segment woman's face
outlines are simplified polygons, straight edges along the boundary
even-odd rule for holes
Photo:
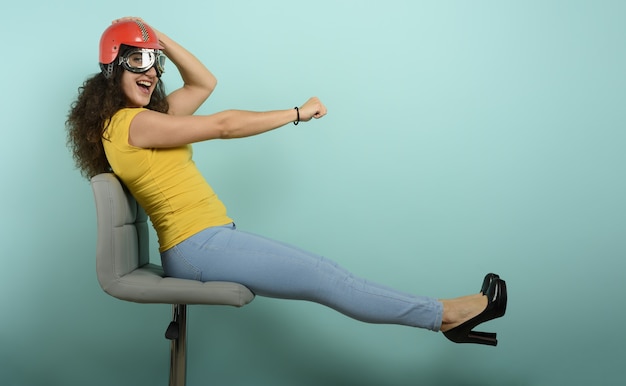
[[[143,73],[134,73],[127,70],[123,70],[121,86],[127,100],[127,107],[144,107],[149,104],[151,97],[159,79],[155,68],[151,67],[149,70]]]

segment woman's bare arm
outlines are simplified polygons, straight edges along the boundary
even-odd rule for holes
[[[237,110],[227,110],[215,114],[202,116],[175,116],[148,110],[137,114],[131,123],[129,135],[129,144],[143,148],[161,148],[174,147],[212,139],[226,139],[247,137],[260,134],[281,127],[288,123],[296,121],[299,115],[300,121],[305,122],[313,118],[319,119],[327,113],[326,108],[317,97],[312,97],[298,109],[279,110],[260,112]]]

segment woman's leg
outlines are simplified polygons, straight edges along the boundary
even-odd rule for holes
[[[330,260],[288,245],[256,235],[234,229],[234,225],[210,228],[195,235],[171,249],[162,253],[163,268],[168,276],[205,281],[228,281],[243,284],[257,295],[269,297],[313,301],[332,308],[355,319],[370,323],[400,324],[438,331],[442,324],[443,304],[435,298],[411,295],[356,277]]]

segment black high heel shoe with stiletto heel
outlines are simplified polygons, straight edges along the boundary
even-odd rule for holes
[[[473,331],[473,328],[484,322],[501,317],[506,313],[507,297],[506,282],[498,277],[491,277],[488,287],[484,293],[488,298],[488,304],[484,311],[478,315],[456,327],[444,332],[444,336],[455,343],[472,343],[497,346],[497,334],[477,331]]]

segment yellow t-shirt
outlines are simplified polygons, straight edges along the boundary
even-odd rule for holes
[[[169,249],[182,241],[208,227],[228,224],[233,221],[226,215],[226,208],[200,173],[192,159],[192,149],[190,145],[173,148],[146,149],[132,146],[128,143],[130,123],[137,114],[146,109],[140,108],[126,108],[120,110],[112,117],[103,137],[103,144],[107,158],[114,172],[127,187],[149,216],[158,236],[161,252]]]

